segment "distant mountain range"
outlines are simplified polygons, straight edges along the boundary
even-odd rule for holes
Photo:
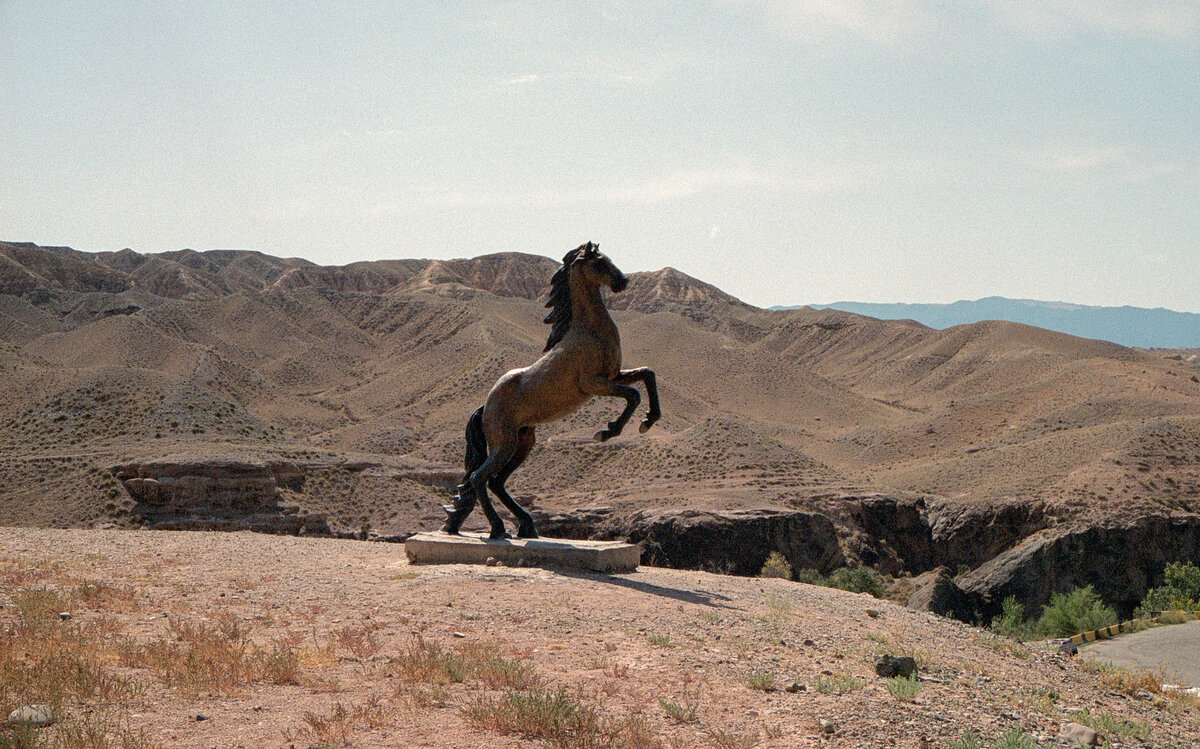
[[[1200,347],[1200,315],[1157,308],[1087,306],[1069,303],[1007,298],[995,296],[972,301],[963,300],[948,304],[922,304],[837,302],[827,305],[809,305],[815,309],[831,308],[881,319],[899,320],[910,319],[936,329],[989,320],[1003,320],[1031,325],[1077,336],[1111,341],[1125,346],[1173,348]],[[794,307],[775,307],[772,309],[790,309]]]

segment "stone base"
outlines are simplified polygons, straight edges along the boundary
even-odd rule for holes
[[[506,565],[552,566],[613,573],[635,571],[638,565],[641,551],[639,546],[622,542],[608,541],[587,541],[543,538],[533,539],[489,539],[482,534],[467,533],[452,535],[441,532],[425,532],[414,535],[405,541],[405,553],[412,564],[485,564],[490,557]]]

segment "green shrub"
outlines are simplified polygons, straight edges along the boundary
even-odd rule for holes
[[[1035,637],[1032,625],[1025,620],[1025,607],[1013,596],[1008,596],[1002,603],[1002,613],[991,621],[990,629],[996,634],[1018,640],[1029,640]]]
[[[882,581],[869,568],[861,566],[853,568],[844,567],[836,569],[827,577],[823,575],[817,570],[809,568],[797,571],[794,577],[795,581],[826,587],[831,587],[858,593],[868,593],[875,597],[880,598],[884,597],[884,589]]]
[[[799,570],[795,573],[794,578],[797,582],[829,587],[830,583],[829,579],[823,575],[818,570],[811,568],[807,568]]]
[[[1151,611],[1162,611],[1174,609],[1195,610],[1200,599],[1200,568],[1193,563],[1169,563],[1164,570],[1164,583],[1148,592],[1136,611],[1136,615],[1140,617],[1148,616]]]
[[[922,685],[914,675],[913,677],[890,677],[886,679],[886,685],[889,692],[899,700],[909,702],[913,700],[922,689]]]
[[[1037,624],[1037,630],[1044,635],[1054,637],[1063,637],[1108,626],[1117,621],[1117,615],[1111,607],[1105,606],[1091,585],[1081,588],[1077,588],[1068,593],[1053,594]]]
[[[857,593],[868,593],[876,597],[883,597],[884,589],[881,580],[872,573],[868,568],[860,566],[855,568],[839,568],[830,575],[830,582],[833,587]]]
[[[764,578],[777,578],[790,579],[792,575],[791,571],[791,567],[786,558],[780,553],[776,551],[771,551],[759,572],[759,577]]]
[[[983,749],[983,744],[979,735],[968,729],[964,732],[959,740],[950,742],[948,746],[949,749]]]

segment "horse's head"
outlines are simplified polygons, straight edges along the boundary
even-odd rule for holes
[[[595,286],[607,285],[614,292],[618,293],[624,290],[628,285],[628,277],[619,270],[608,257],[600,252],[598,244],[588,242],[567,254],[564,258],[564,266],[569,267],[572,274],[581,274],[591,284]]]

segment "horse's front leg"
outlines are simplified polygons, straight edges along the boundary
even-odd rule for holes
[[[607,428],[596,433],[595,438],[599,441],[605,441],[619,435],[639,404],[641,397],[639,392],[635,388],[598,376],[594,376],[582,381],[584,391],[593,396],[620,397],[626,399],[626,407],[616,420],[608,423]]]
[[[661,414],[655,374],[650,368],[642,368],[624,370],[614,379],[617,383],[628,385],[634,382],[641,381],[645,386],[649,402],[649,407],[647,415],[640,424],[639,431],[643,434],[660,419]]]

